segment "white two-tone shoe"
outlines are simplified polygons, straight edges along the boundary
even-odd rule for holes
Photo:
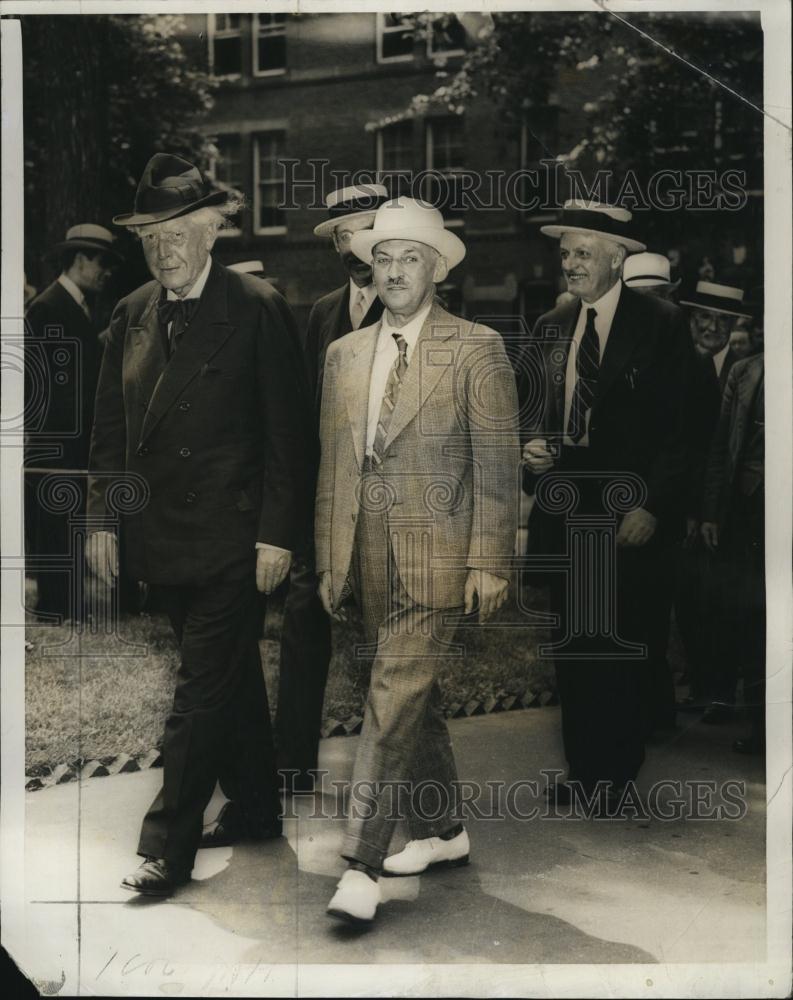
[[[379,885],[362,871],[348,868],[337,885],[337,890],[327,907],[327,914],[354,923],[371,923],[374,919],[377,907],[381,900]]]
[[[383,874],[392,877],[418,875],[433,867],[440,866],[455,867],[467,864],[469,860],[470,844],[467,833],[464,829],[460,834],[449,840],[433,837],[410,841],[402,851],[386,859],[383,866]]]

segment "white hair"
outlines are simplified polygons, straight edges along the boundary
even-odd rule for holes
[[[204,206],[177,218],[186,221],[193,227],[211,229],[213,237],[223,228],[233,228],[232,218],[241,211],[244,206],[244,196],[238,192],[231,190],[225,203],[213,206]],[[151,227],[176,220],[167,219],[161,223],[137,224],[126,226],[128,230],[140,236],[142,231]]]

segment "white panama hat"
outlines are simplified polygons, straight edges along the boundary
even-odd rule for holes
[[[687,300],[680,300],[679,305],[736,317],[752,318],[751,310],[743,303],[744,291],[739,288],[706,281],[699,281],[696,286],[695,292],[689,295]]]
[[[353,234],[350,248],[361,260],[371,264],[375,245],[388,240],[411,240],[431,247],[444,257],[450,270],[462,261],[466,254],[466,247],[457,236],[445,228],[442,213],[428,203],[405,197],[400,197],[384,203],[377,211],[372,229],[359,231]]]
[[[598,202],[573,199],[564,203],[559,223],[541,226],[540,232],[554,238],[561,238],[564,233],[579,233],[597,235],[624,246],[629,252],[645,251],[647,246],[629,234],[628,225],[632,219],[632,213],[626,209]]]
[[[337,226],[349,219],[374,218],[376,211],[389,197],[386,187],[380,184],[363,184],[345,187],[332,192],[326,196],[325,203],[329,213],[329,218],[315,227],[313,231],[316,236],[331,237]]]
[[[643,252],[627,256],[623,269],[623,281],[629,288],[669,286],[675,284],[671,279],[670,262],[667,257],[661,254],[649,252]]]

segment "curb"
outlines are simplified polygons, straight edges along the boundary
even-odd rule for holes
[[[89,760],[80,758],[51,767],[47,765],[38,765],[26,774],[25,791],[33,791],[88,778],[101,777],[122,773],[131,773],[164,766],[161,748],[154,748],[135,756],[122,754]],[[451,704],[446,713],[447,718],[464,718],[558,704],[558,696],[552,691],[533,692],[527,691],[519,695],[489,696],[482,701],[471,700],[463,704]],[[361,732],[363,721],[361,716],[355,715],[344,721],[329,718],[321,728],[321,738],[356,735]]]

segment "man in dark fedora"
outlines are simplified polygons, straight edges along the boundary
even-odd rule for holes
[[[134,211],[113,220],[138,234],[153,280],[120,301],[113,315],[100,374],[91,450],[89,510],[98,529],[88,537],[87,558],[94,573],[110,581],[117,572],[110,483],[130,472],[146,485],[142,495],[123,517],[129,543],[129,573],[155,587],[179,642],[181,655],[172,708],[165,725],[163,786],[144,818],[138,849],[145,862],[121,884],[138,893],[165,896],[188,880],[202,835],[202,817],[218,779],[233,804],[233,817],[225,817],[236,835],[260,840],[280,835],[280,808],[268,708],[258,644],[261,609],[258,591],[270,594],[287,575],[303,515],[306,394],[299,357],[286,322],[287,308],[265,282],[221,267],[209,254],[224,219],[238,210],[225,193],[213,191],[199,169],[179,157],[160,153],[150,159],[137,189]]]
[[[548,571],[551,607],[559,622],[552,631],[565,753],[569,766],[568,781],[549,788],[549,795],[559,803],[568,803],[580,789],[588,795],[597,794],[607,811],[618,809],[624,787],[635,779],[644,758],[645,721],[643,710],[655,641],[658,561],[682,531],[683,499],[688,472],[686,411],[693,351],[681,311],[669,302],[637,293],[621,282],[626,253],[646,249],[630,232],[631,212],[596,202],[566,202],[559,224],[543,226],[541,232],[559,240],[561,268],[574,299],[539,318],[518,369],[522,374],[524,460],[529,474],[526,485],[536,496],[529,523],[529,555],[559,557],[559,571]],[[562,560],[576,550],[572,532],[577,529],[583,565],[565,568]]]
[[[65,239],[54,247],[50,254],[60,262],[61,274],[29,305],[26,316],[29,337],[26,350],[27,444],[26,465],[63,470],[63,476],[73,473],[72,483],[81,496],[81,510],[85,502],[84,471],[87,467],[95,394],[102,355],[94,313],[95,297],[103,291],[115,267],[122,261],[111,232],[101,226],[85,222],[69,228]],[[72,550],[68,514],[47,507],[46,497],[38,496],[43,477],[35,472],[28,476],[28,533],[31,554],[39,558],[52,557],[59,559]],[[70,571],[43,567],[37,573],[37,613],[80,618],[83,612],[82,567],[75,564]]]
[[[313,789],[312,771],[316,768],[325,687],[331,653],[330,623],[318,599],[312,540],[309,536],[294,560],[285,606],[282,630],[276,732],[279,765],[285,772],[287,790],[304,791]],[[304,349],[305,363],[318,414],[325,355],[331,343],[355,329],[378,322],[384,308],[372,282],[372,268],[351,251],[353,233],[372,227],[376,209],[387,200],[387,189],[379,184],[345,187],[326,196],[328,218],[314,228],[315,235],[330,239],[349,277],[345,284],[319,299],[313,306],[309,317]]]

